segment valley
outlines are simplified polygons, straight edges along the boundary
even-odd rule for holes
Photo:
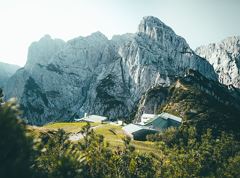
[[[198,47],[194,50],[189,46],[187,41],[161,20],[154,16],[144,16],[135,28],[135,32],[110,36],[97,31],[88,35],[73,37],[69,40],[64,40],[46,35],[31,43],[28,49],[26,64],[21,67],[0,62],[0,178],[146,178],[190,178],[194,177],[239,178],[240,174],[240,36],[227,37],[221,41]],[[94,25],[89,16],[84,16],[84,20],[80,18],[74,23],[85,29],[84,23]],[[181,25],[184,24],[184,32],[197,27],[181,20]],[[68,19],[67,24],[62,23],[65,17],[59,21],[64,27],[73,20]],[[126,18],[121,18],[113,20],[120,23],[119,19],[125,22]],[[66,32],[61,27],[58,32]],[[67,32],[76,30],[70,27]],[[106,13],[106,9],[97,15]],[[100,27],[107,26],[101,23]],[[45,15],[41,12],[41,17]]]

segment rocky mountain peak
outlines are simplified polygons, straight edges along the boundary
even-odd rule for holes
[[[49,34],[45,34],[40,40],[52,40],[51,36]]]
[[[173,30],[158,19],[154,17],[144,17],[139,26],[139,31],[134,34],[128,34],[115,36],[110,40],[100,32],[96,32],[88,36],[75,38],[65,43],[47,36],[32,44],[29,49],[28,62],[24,69],[18,71],[7,84],[6,95],[8,98],[13,97],[19,98],[21,106],[24,112],[24,117],[33,123],[41,124],[55,120],[63,120],[83,117],[84,113],[95,114],[109,116],[110,119],[122,118],[123,119],[129,119],[142,95],[148,90],[155,86],[169,86],[178,77],[184,76],[186,69],[192,69],[197,70],[208,78],[215,79],[215,73],[211,65],[193,52],[183,38],[175,34]],[[30,120],[33,118],[38,118],[38,120]]]
[[[192,53],[192,51],[187,43],[184,38],[181,37],[177,35],[176,34],[171,28],[162,22],[162,21],[155,17],[150,16],[144,17],[143,18],[138,26],[138,30],[137,35],[146,40],[143,41],[149,41],[150,43],[154,43],[156,46],[164,51],[174,52],[175,51],[183,53],[187,52],[188,53]]]
[[[143,33],[147,34],[150,38],[157,40],[159,39],[160,35],[162,35],[164,33],[171,33],[175,35],[174,31],[169,27],[162,22],[162,21],[155,17],[151,16],[146,16],[145,18],[144,16],[140,23],[138,27],[138,31],[139,33]]]
[[[108,40],[108,39],[102,32],[98,31],[95,32],[90,35],[90,36],[103,39],[104,40]]]
[[[196,49],[196,53],[202,57],[208,59],[209,63],[213,65],[215,71],[218,75],[218,78],[220,82],[226,85],[232,85],[238,88],[240,88],[240,37],[238,36],[232,36],[234,37],[229,37],[217,43],[213,43],[206,46],[201,46]]]
[[[35,64],[39,64],[44,65],[48,63],[53,55],[54,54],[58,52],[65,44],[65,43],[63,40],[59,39],[52,39],[50,35],[45,35],[38,41],[31,44],[28,50],[28,53],[27,62],[25,66],[25,69],[27,69],[31,70],[34,66]]]
[[[225,44],[239,44],[240,42],[240,36],[232,36],[230,37],[225,38],[227,39],[222,40],[222,43]]]

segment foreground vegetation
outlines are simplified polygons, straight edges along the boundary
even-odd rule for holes
[[[115,138],[100,127],[94,131],[89,124],[82,126],[81,131],[83,138],[80,142],[70,142],[68,138],[70,133],[61,129],[55,130],[50,129],[40,133],[37,137],[30,134],[29,130],[23,122],[19,120],[19,112],[14,102],[7,102],[0,105],[0,133],[1,137],[0,148],[0,177],[7,178],[23,177],[26,178],[34,177],[59,178],[77,178],[94,177],[101,178],[114,177],[125,178],[147,177],[151,178],[156,177],[234,177],[240,177],[240,143],[231,135],[223,132],[218,136],[213,135],[209,128],[203,134],[199,135],[194,127],[185,124],[178,129],[170,129],[161,134],[149,136],[149,140],[154,141],[158,150],[157,155],[150,152],[138,152],[128,137],[121,138],[123,145],[117,146],[113,149],[108,142],[111,140],[110,137]]]
[[[90,125],[94,130],[95,133],[104,136],[104,140],[109,143],[109,147],[112,149],[115,149],[119,147],[123,148],[124,146],[124,142],[123,140],[126,136],[121,126],[106,123],[102,124],[98,123],[91,123]],[[28,129],[30,129],[30,132],[36,137],[37,135],[37,137],[41,135],[41,133],[46,133],[50,131],[57,131],[58,129],[62,129],[67,133],[71,135],[80,132],[85,125],[86,127],[87,122],[60,122],[58,123],[52,123],[45,125],[41,127],[32,126],[28,126]],[[135,147],[135,150],[141,152],[156,153],[159,151],[156,145],[152,142],[147,141],[141,142],[143,141],[137,141],[133,140],[132,142],[131,140],[131,145]]]
[[[188,122],[188,124],[193,126],[197,128],[198,133],[202,134],[202,133],[206,132],[206,128],[211,128],[213,135],[220,136],[222,131],[233,135],[240,140],[240,134],[239,130],[240,122],[240,90],[235,88],[230,90],[225,86],[214,81],[208,79],[201,75],[199,72],[190,70],[192,74],[180,79],[174,84],[169,88],[167,101],[165,103],[159,110],[159,113],[164,112],[168,112],[183,118],[184,122]]]

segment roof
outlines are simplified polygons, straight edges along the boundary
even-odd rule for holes
[[[124,130],[129,133],[133,133],[138,131],[141,130],[150,130],[155,131],[155,129],[153,129],[147,126],[145,126],[134,124],[129,124],[125,126],[124,125],[123,130]]]
[[[142,117],[146,117],[151,118],[157,116],[154,114],[142,114],[141,118]]]
[[[156,115],[156,116],[150,119],[146,122],[146,124],[150,123],[156,119],[159,118],[159,115]]]
[[[179,122],[182,122],[182,118],[178,117],[168,113],[162,112],[164,113],[160,113],[162,114],[156,116],[156,117],[153,118],[146,122],[148,123],[145,124],[148,124],[152,122],[157,119],[161,118],[166,120],[169,119]]]
[[[75,119],[75,121],[80,121],[95,122],[101,122],[107,120],[107,117],[96,115],[89,115],[89,116],[79,119]]]
[[[178,122],[182,122],[182,118],[176,116],[168,113],[163,112],[163,114],[162,112],[159,116],[165,119],[170,119],[174,120]]]
[[[128,133],[132,133],[137,131],[141,129],[142,129],[139,125],[133,124],[129,124],[125,126],[124,125],[123,130],[124,130],[128,132]]]

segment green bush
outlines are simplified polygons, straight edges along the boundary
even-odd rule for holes
[[[0,177],[5,178],[17,178],[22,177],[27,178],[33,176],[33,170],[31,169],[34,163],[33,139],[28,135],[25,124],[19,119],[19,113],[17,105],[13,102],[10,101],[0,105],[0,137],[1,135],[0,144]],[[0,91],[0,98],[1,102],[3,101],[1,97],[2,93]]]
[[[33,140],[29,135],[25,125],[19,118],[19,112],[15,102],[7,102],[0,105],[0,133],[1,137],[0,146],[0,178],[34,178],[38,177],[55,178],[110,178],[114,177],[123,178],[137,178],[172,177],[176,178],[181,177],[187,178],[194,177],[227,177],[231,178],[240,177],[240,144],[236,137],[226,132],[222,132],[216,136],[211,129],[205,129],[200,135],[197,128],[188,124],[184,124],[178,128],[170,128],[159,134],[149,136],[150,140],[155,142],[159,149],[159,153],[151,154],[137,152],[131,143],[131,139],[127,137],[123,139],[124,146],[114,149],[104,140],[104,136],[96,134],[88,123],[80,132],[83,137],[78,143],[73,143],[69,141],[68,134],[62,130],[43,132]]]

